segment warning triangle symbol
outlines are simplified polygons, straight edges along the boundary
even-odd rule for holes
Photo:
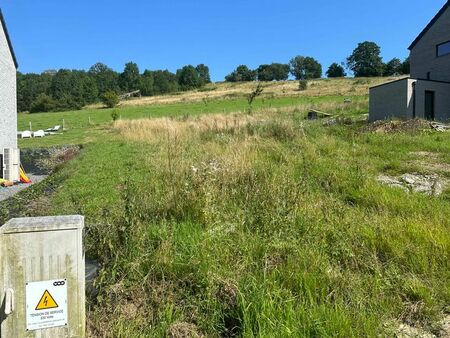
[[[48,290],[46,290],[40,300],[35,310],[43,310],[47,309],[58,308],[58,305],[54,299],[51,295]]]

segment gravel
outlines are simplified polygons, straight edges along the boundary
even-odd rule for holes
[[[11,197],[12,197],[21,191],[29,187],[34,184],[36,184],[43,181],[47,176],[48,175],[35,175],[31,174],[27,176],[31,179],[31,181],[34,183],[30,184],[24,184],[20,183],[15,185],[11,187],[0,187],[0,201],[3,201]]]

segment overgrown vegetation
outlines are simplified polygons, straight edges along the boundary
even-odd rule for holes
[[[375,180],[376,175],[395,166],[413,151],[424,150],[444,156],[450,149],[450,143],[433,134],[416,134],[384,135],[367,132],[358,125],[325,127],[318,123],[307,123],[294,114],[266,113],[252,116],[211,116],[197,119],[118,121],[115,128],[120,135],[88,146],[83,155],[64,170],[67,180],[49,204],[53,213],[81,213],[88,216],[87,250],[105,265],[98,282],[101,294],[92,305],[89,316],[91,331],[97,335],[114,336],[162,336],[185,329],[204,336],[333,336],[350,337],[390,335],[383,324],[394,319],[431,329],[450,301],[450,291],[448,287],[450,240],[448,236],[450,201],[446,198],[432,198],[381,186]]]
[[[253,114],[244,114],[247,100],[215,100],[157,106],[117,108],[122,117],[111,125],[111,110],[105,109],[70,113],[78,116],[80,124],[90,113],[96,126],[84,137],[91,140],[78,156],[51,178],[58,184],[50,196],[38,194],[37,208],[26,207],[27,214],[82,214],[86,215],[86,247],[88,256],[98,259],[104,265],[96,284],[100,295],[89,301],[88,319],[90,335],[104,337],[297,337],[357,337],[392,336],[400,323],[421,327],[430,332],[439,332],[439,321],[450,305],[450,236],[450,202],[448,189],[440,198],[411,193],[379,184],[376,179],[379,174],[395,175],[413,171],[426,173],[430,170],[449,178],[450,142],[446,135],[413,127],[386,131],[380,126],[367,126],[362,115],[367,112],[367,96],[350,96],[363,91],[374,79],[312,81],[300,98],[280,97],[269,100],[270,85],[264,85],[264,93],[253,102]],[[310,108],[341,116],[331,123],[305,121],[304,117]],[[336,90],[347,90],[341,95],[315,96],[315,90],[329,94],[328,84]],[[47,124],[56,114],[34,114]],[[419,153],[440,164],[432,166]],[[296,81],[291,84],[293,92],[299,93]],[[255,90],[254,83],[245,90]]]

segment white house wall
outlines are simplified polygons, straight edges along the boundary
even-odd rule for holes
[[[14,62],[1,22],[0,23],[0,154],[2,153],[4,148],[17,148],[17,114],[16,91],[16,70]]]

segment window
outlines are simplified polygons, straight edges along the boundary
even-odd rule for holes
[[[450,41],[448,42],[447,42],[437,45],[437,56],[443,56],[449,54],[450,54]]]

